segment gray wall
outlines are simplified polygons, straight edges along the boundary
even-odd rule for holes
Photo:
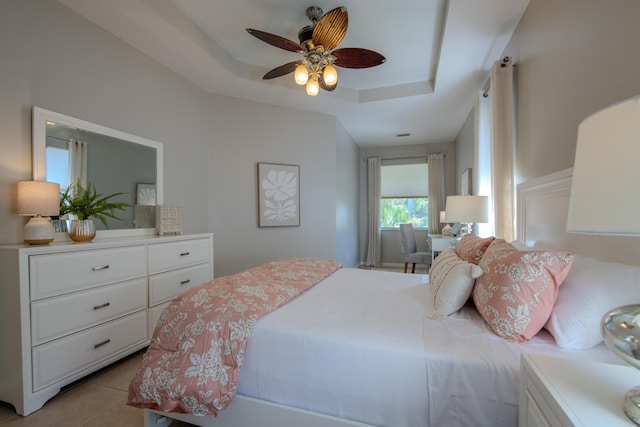
[[[640,94],[640,58],[638,45],[640,40],[640,0],[561,0],[532,0],[504,53],[513,57],[516,63],[517,101],[517,182],[522,182],[573,166],[578,125],[589,115],[615,102]]]
[[[356,183],[351,181],[339,196],[337,178],[352,180],[357,166],[354,145],[334,117],[292,110],[208,94],[55,1],[41,0],[0,0],[0,57],[2,61],[0,71],[0,150],[0,240],[0,244],[22,242],[22,227],[26,220],[14,214],[16,181],[31,179],[31,108],[35,105],[164,143],[164,169],[165,203],[184,207],[184,228],[186,232],[213,232],[215,236],[215,276],[221,276],[281,256],[313,256],[338,259],[347,265],[354,263],[353,256],[357,242],[353,235],[343,234],[337,239],[337,204],[341,204],[340,227],[352,227],[357,221],[357,205],[352,199]],[[256,222],[256,165],[258,161],[299,164],[301,168],[301,227],[258,229]],[[307,136],[311,125],[326,129],[322,136]],[[338,148],[350,156],[337,163]]]
[[[476,172],[474,166],[474,146],[475,124],[474,115],[472,110],[463,125],[459,133],[456,138],[456,148],[455,175],[456,179],[455,194],[461,194],[461,190],[460,175],[466,170],[471,168],[472,184],[472,194],[478,195],[477,188],[477,180],[475,174]]]

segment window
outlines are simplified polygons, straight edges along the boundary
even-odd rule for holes
[[[60,183],[61,190],[65,190],[69,184],[68,180],[69,172],[69,153],[68,149],[65,149],[47,146],[46,149],[46,181]]]
[[[401,223],[410,223],[416,228],[428,228],[428,167],[426,163],[410,164],[383,164],[381,168],[381,184],[380,223],[382,228],[398,228]]]

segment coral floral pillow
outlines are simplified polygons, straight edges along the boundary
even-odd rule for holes
[[[473,234],[468,234],[463,236],[455,248],[456,255],[462,259],[468,262],[478,265],[483,255],[489,246],[494,241],[494,237],[481,238]]]
[[[496,239],[487,249],[479,264],[484,271],[483,275],[477,279],[472,294],[473,300],[479,312],[495,333],[507,340],[521,342],[528,340],[538,333],[549,319],[557,297],[559,286],[566,277],[573,261],[573,255],[565,252],[539,251],[519,251],[512,245],[501,239]]]

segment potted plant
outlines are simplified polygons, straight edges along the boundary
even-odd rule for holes
[[[71,239],[77,242],[91,241],[95,236],[96,233],[93,221],[94,217],[99,220],[108,228],[107,218],[111,218],[121,220],[115,213],[116,210],[123,210],[131,205],[125,202],[118,202],[110,201],[113,197],[127,193],[119,192],[106,195],[97,192],[95,186],[89,183],[86,187],[82,186],[79,181],[69,186],[60,196],[60,217],[66,215],[73,218],[71,222],[71,226],[68,232]]]

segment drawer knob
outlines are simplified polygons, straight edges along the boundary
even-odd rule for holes
[[[92,271],[98,271],[108,269],[111,267],[107,264],[108,265],[100,266],[96,266],[92,268]]]
[[[190,255],[190,252],[184,252],[180,253],[181,258],[182,256],[186,256]]]
[[[109,343],[110,343],[110,339],[108,339],[106,340],[101,342],[94,345],[94,349],[97,349]]]
[[[110,302],[106,302],[106,303],[94,306],[93,309],[96,310],[110,306]]]
[[[180,282],[181,287],[182,286],[190,283],[190,279],[186,279],[188,280],[184,280]]]

